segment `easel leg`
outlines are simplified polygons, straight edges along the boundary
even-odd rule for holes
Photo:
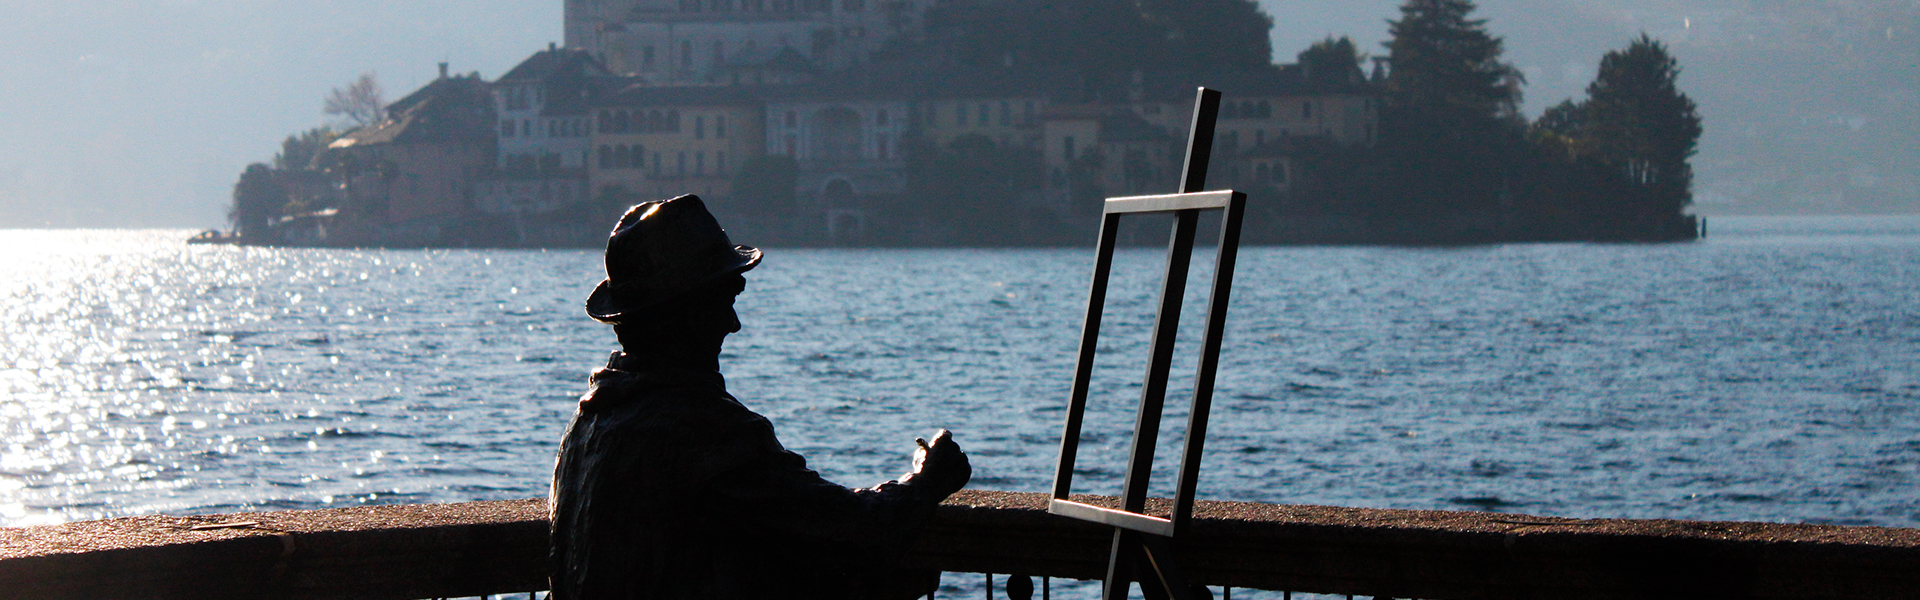
[[[1103,600],[1127,600],[1130,585],[1137,580],[1140,584],[1144,600],[1211,600],[1212,594],[1207,588],[1189,585],[1175,563],[1174,555],[1165,538],[1116,528],[1106,579],[1104,581]]]
[[[1211,600],[1211,592],[1202,587],[1190,585],[1185,579],[1174,559],[1174,554],[1166,538],[1152,535],[1139,535],[1141,549],[1139,555],[1143,570],[1150,569],[1163,593],[1162,597],[1170,597],[1174,600]],[[1148,586],[1145,577],[1141,577],[1143,592]]]
[[[1138,543],[1135,538],[1137,534],[1128,530],[1116,528],[1109,556],[1109,563],[1103,589],[1103,600],[1127,600],[1130,584],[1131,558]]]

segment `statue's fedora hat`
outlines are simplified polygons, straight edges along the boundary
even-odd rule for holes
[[[701,200],[692,194],[669,199],[648,202],[630,207],[610,234],[605,254],[607,278],[594,289],[586,301],[586,312],[594,319],[608,323],[619,323],[630,313],[662,303],[720,277],[749,270],[761,262],[762,252],[750,246],[734,245]]]

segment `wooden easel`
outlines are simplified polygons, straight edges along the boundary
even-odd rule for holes
[[[1245,195],[1231,190],[1203,192],[1221,93],[1202,87],[1197,93],[1180,194],[1109,198],[1105,202],[1090,295],[1062,439],[1049,513],[1113,526],[1115,531],[1104,587],[1103,600],[1126,600],[1130,583],[1140,581],[1146,598],[1184,600],[1211,597],[1204,587],[1189,585],[1176,563],[1173,545],[1175,535],[1186,528],[1191,516],[1245,204]],[[1121,505],[1117,510],[1069,500],[1070,488],[1121,215],[1171,213],[1175,216],[1144,386],[1137,414]],[[1172,514],[1162,517],[1145,514],[1146,497],[1199,212],[1206,210],[1223,210],[1213,284]]]

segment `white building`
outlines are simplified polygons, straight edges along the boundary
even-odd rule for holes
[[[865,63],[887,40],[920,32],[925,9],[932,0],[568,0],[565,5],[565,46],[589,52],[615,73],[640,76],[654,85],[720,82],[723,70],[742,68],[742,60],[777,56],[781,49],[792,49],[823,69],[838,70]]]

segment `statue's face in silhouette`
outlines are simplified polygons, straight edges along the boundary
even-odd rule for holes
[[[727,274],[676,299],[629,314],[626,321],[616,325],[622,344],[630,352],[642,351],[665,344],[681,348],[684,352],[717,355],[726,335],[740,331],[742,324],[734,307],[735,300],[744,287],[744,278],[738,274]]]

